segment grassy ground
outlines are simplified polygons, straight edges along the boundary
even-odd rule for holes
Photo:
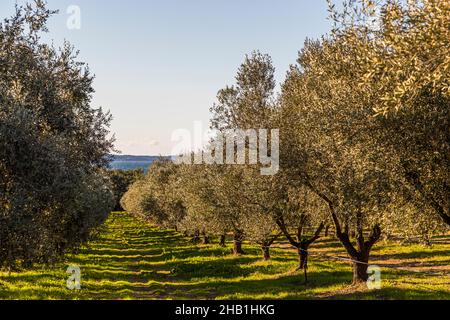
[[[310,283],[304,286],[302,274],[296,273],[296,254],[285,243],[272,250],[273,259],[269,262],[261,261],[259,249],[246,245],[247,255],[239,257],[230,256],[229,250],[215,245],[205,246],[192,244],[175,232],[161,230],[146,226],[124,213],[113,213],[103,234],[77,255],[69,256],[65,263],[51,268],[36,268],[30,271],[9,274],[0,272],[0,299],[316,299],[320,298],[333,299],[450,299],[450,237],[439,237],[431,249],[418,245],[407,246],[391,243],[382,244],[375,248],[373,254],[373,263],[417,271],[431,270],[448,274],[444,276],[418,274],[382,268],[382,289],[373,291],[363,288],[356,289],[349,287],[351,280],[351,269],[348,264],[312,256],[310,260]],[[70,265],[79,265],[82,275],[82,290],[66,290],[66,268]],[[339,244],[331,239],[322,239],[310,250],[335,255],[345,256]]]

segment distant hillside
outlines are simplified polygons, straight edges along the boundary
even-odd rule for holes
[[[128,155],[112,155],[113,159],[113,161],[153,161],[158,160],[159,156],[146,156]],[[167,158],[169,157],[164,157]]]
[[[109,167],[113,170],[127,170],[144,169],[144,171],[147,171],[149,166],[154,162],[162,158],[170,160],[173,157],[147,156],[123,155],[112,155],[112,160]]]

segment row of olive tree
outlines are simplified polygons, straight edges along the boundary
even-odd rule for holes
[[[448,230],[450,213],[450,138],[449,131],[450,75],[449,44],[450,6],[447,1],[378,1],[362,0],[345,3],[343,12],[331,11],[336,27],[332,34],[317,41],[307,41],[300,53],[296,64],[291,66],[279,94],[275,93],[274,69],[270,57],[257,52],[247,57],[237,74],[236,84],[219,91],[216,104],[212,108],[212,128],[221,131],[237,129],[280,129],[280,170],[276,176],[261,176],[258,165],[229,166],[225,165],[170,166],[171,182],[153,186],[144,180],[131,189],[125,200],[132,202],[139,198],[142,205],[134,211],[146,216],[159,217],[158,212],[166,212],[163,222],[192,233],[221,235],[232,232],[235,253],[242,253],[242,240],[247,239],[261,245],[265,258],[269,257],[268,247],[282,234],[299,251],[300,269],[307,269],[307,249],[320,235],[326,224],[331,223],[338,239],[354,263],[353,283],[366,281],[371,249],[385,235],[397,233],[427,237],[434,232]],[[150,170],[147,180],[159,176],[159,171]],[[150,196],[143,196],[139,188],[148,190]]]
[[[104,169],[107,164],[106,155],[111,151],[113,141],[107,138],[110,116],[99,109],[91,109],[90,104],[93,91],[92,82],[93,78],[85,65],[77,61],[72,47],[67,44],[59,50],[40,42],[40,34],[46,30],[46,22],[53,12],[47,10],[43,1],[35,1],[34,5],[16,8],[15,16],[0,23],[0,267],[12,267],[29,266],[33,263],[52,263],[69,250],[75,249],[89,238],[93,231],[104,222],[112,206],[113,195]]]
[[[120,202],[122,198],[132,184],[137,181],[144,177],[144,169],[125,170],[121,170],[117,169],[115,170],[110,170],[108,173],[112,184],[112,188],[114,196],[115,204],[114,210],[119,211],[123,210],[122,206],[121,206]]]

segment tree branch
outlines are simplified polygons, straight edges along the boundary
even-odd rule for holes
[[[276,222],[279,227],[281,231],[290,243],[293,246],[298,248],[300,244],[301,243],[296,242],[292,236],[290,234],[287,229],[284,219],[282,215],[280,215],[276,221]]]
[[[316,230],[316,231],[313,237],[306,241],[306,245],[308,246],[310,245],[318,239],[320,238],[320,235],[322,231],[325,227],[325,223],[323,222],[322,221]]]

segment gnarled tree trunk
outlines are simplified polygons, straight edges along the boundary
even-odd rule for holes
[[[300,244],[300,245],[297,249],[298,254],[299,258],[299,270],[306,270],[308,266],[308,246],[304,244]]]
[[[191,241],[194,243],[196,243],[200,242],[200,233],[197,229],[197,231],[195,231]]]
[[[269,261],[271,259],[270,252],[270,247],[268,246],[262,245],[261,248],[263,255],[264,262],[265,261]]]
[[[309,244],[306,242],[301,242],[299,245],[298,249],[297,247],[299,258],[299,266],[298,270],[302,270],[304,271],[305,285],[308,281],[308,277],[307,273],[308,269],[308,252]]]
[[[329,235],[329,231],[330,227],[328,224],[325,228],[325,237],[328,237]]]
[[[368,268],[368,264],[359,263],[354,263],[353,266],[353,284],[356,285],[367,282],[368,278],[368,274],[367,272]],[[364,262],[362,259],[358,259],[358,261]],[[367,261],[365,262],[365,263],[369,262]]]
[[[299,260],[299,265],[298,270],[303,270],[305,278],[305,285],[308,280],[307,276],[308,262],[308,250],[311,244],[321,237],[320,235],[325,226],[324,222],[320,223],[316,230],[314,235],[310,238],[303,237],[303,229],[306,221],[305,217],[301,216],[299,220],[299,224],[297,230],[297,241],[292,237],[288,230],[284,220],[283,216],[280,215],[276,222],[280,229],[292,246],[296,247],[298,252]]]
[[[265,261],[267,261],[271,259],[270,252],[270,248],[276,240],[280,237],[281,233],[279,233],[279,234],[268,237],[269,238],[259,243],[260,244],[263,255],[264,262]]]
[[[222,247],[226,247],[226,235],[221,235],[219,241],[219,245]]]
[[[233,254],[237,255],[241,255],[245,254],[245,253],[242,248],[242,242],[243,236],[242,232],[236,231],[235,230],[233,237]]]
[[[209,236],[205,233],[207,232],[202,232],[202,244],[210,244],[210,240]]]
[[[358,231],[356,236],[357,240],[357,247],[355,248],[351,242],[349,236],[347,232],[341,232],[339,227],[338,229],[337,236],[340,241],[343,245],[347,252],[349,256],[353,261],[353,279],[352,283],[356,285],[367,282],[368,278],[367,270],[368,270],[370,252],[374,244],[380,239],[381,235],[381,228],[377,225],[373,226],[370,234],[367,241],[364,238],[362,226],[358,226]]]
[[[350,258],[354,260],[353,265],[353,279],[352,283],[356,285],[367,281],[368,277],[367,271],[370,253],[373,246],[381,237],[381,227],[377,224],[372,227],[370,234],[366,241],[363,234],[362,212],[356,213],[357,223],[355,235],[357,242],[357,247],[355,248],[350,239],[348,225],[344,225],[344,230],[342,230],[340,221],[336,213],[333,201],[324,194],[316,189],[312,184],[307,181],[307,185],[320,197],[327,203],[330,211],[331,217],[333,221],[337,237],[347,252]]]

